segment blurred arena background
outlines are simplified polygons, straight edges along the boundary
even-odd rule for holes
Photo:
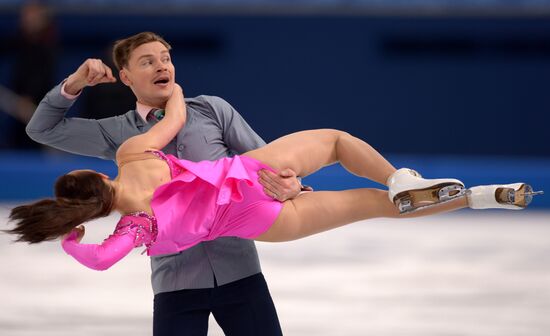
[[[154,2],[121,0],[55,0],[36,2],[0,0],[0,203],[0,225],[5,228],[8,211],[16,202],[50,196],[54,178],[72,169],[93,168],[114,177],[116,171],[114,163],[71,155],[36,145],[24,134],[24,126],[41,97],[91,56],[110,63],[109,48],[114,40],[150,29],[170,41],[178,80],[189,97],[204,94],[221,96],[233,105],[266,141],[296,130],[327,127],[345,130],[370,142],[396,165],[415,168],[428,177],[453,176],[470,185],[526,181],[539,190],[550,191],[550,94],[550,1],[544,0],[355,0],[158,0]],[[519,213],[462,211],[457,214],[412,221],[373,221],[298,242],[276,245],[258,244],[264,269],[286,335],[549,335],[550,291],[550,196],[536,197],[529,209]],[[108,335],[117,333],[150,334],[152,304],[148,260],[137,253],[116,270],[96,274],[68,259],[55,243],[32,248],[10,243],[7,236],[0,234],[0,335]],[[86,88],[69,115],[95,119],[120,114],[135,106],[130,90],[118,84]],[[340,167],[330,167],[304,180],[318,190],[375,185],[347,175]],[[98,240],[108,231],[109,220],[101,220],[94,237]],[[212,322],[212,335],[222,334]]]

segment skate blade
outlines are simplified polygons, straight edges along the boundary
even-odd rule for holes
[[[438,207],[438,206],[443,204],[448,203],[457,199],[465,197],[471,193],[471,191],[465,189],[463,193],[458,196],[456,196],[453,198],[428,204],[422,205],[402,211],[400,211],[400,215],[410,214],[415,212],[434,207]]]
[[[454,183],[444,183],[424,189],[405,191],[398,194],[394,197],[394,203],[402,214],[409,213],[417,210],[418,209],[447,202],[466,195],[467,190],[463,185]]]
[[[526,184],[522,184],[518,190],[515,190],[511,188],[498,188],[495,192],[496,201],[502,204],[518,206],[518,207],[525,208],[532,202],[533,196],[545,194],[543,191],[534,191],[530,185]]]

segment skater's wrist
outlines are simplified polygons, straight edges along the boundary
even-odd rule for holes
[[[310,192],[314,190],[311,186],[307,185],[300,185],[300,192]]]

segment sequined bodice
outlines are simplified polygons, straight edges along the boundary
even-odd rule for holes
[[[142,211],[135,212],[124,215],[117,225],[112,235],[123,235],[127,234],[132,230],[136,230],[136,234],[135,243],[137,247],[143,244],[148,248],[155,242],[158,232],[158,226],[156,217]],[[135,219],[147,219],[146,223],[140,220]]]
[[[179,175],[182,171],[181,167],[177,166],[173,161],[169,160],[163,152],[159,151],[154,151],[150,150],[152,151],[146,151],[145,153],[149,154],[149,153],[166,162],[170,170],[171,174],[171,178],[173,178]]]
[[[122,235],[126,234],[132,230],[136,229],[136,243],[143,243],[148,249],[155,241],[157,236],[158,230],[157,218],[154,216],[142,211],[127,213],[117,225],[113,234],[114,235]],[[124,159],[119,162],[119,169],[127,163],[136,161],[154,159],[163,160],[168,165],[172,179],[177,176],[182,172],[182,168],[174,164],[162,151],[150,150],[142,153],[136,153],[127,155]],[[131,218],[137,218],[146,219],[149,225],[142,224],[142,221],[136,221]]]
[[[170,160],[169,160],[163,152],[155,150],[149,150],[142,153],[138,153],[126,154],[124,158],[118,162],[119,169],[128,163],[136,161],[155,159],[164,160],[162,161],[166,162],[170,170],[171,178],[173,178],[181,173],[182,169],[175,164]]]

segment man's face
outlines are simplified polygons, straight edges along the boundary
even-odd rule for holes
[[[132,89],[139,102],[150,106],[163,108],[171,95],[173,90],[175,77],[175,68],[171,61],[169,50],[160,42],[152,42],[141,45],[132,51],[127,66],[120,71],[121,80]]]

